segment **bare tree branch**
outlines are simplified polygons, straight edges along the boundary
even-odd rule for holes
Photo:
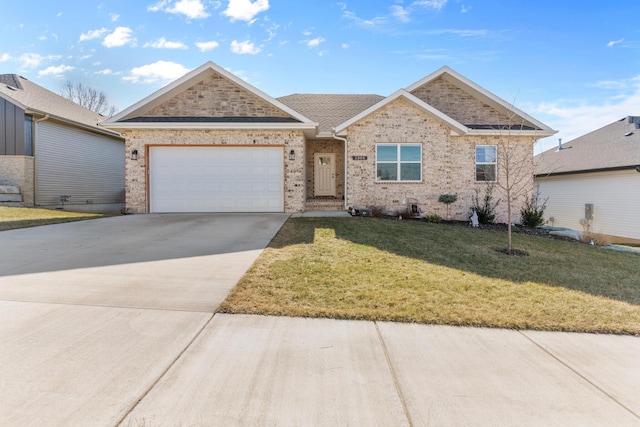
[[[116,111],[116,107],[110,104],[107,95],[103,92],[82,84],[83,83],[74,83],[68,80],[63,84],[60,95],[74,102],[83,107],[105,116],[110,117],[114,115]]]

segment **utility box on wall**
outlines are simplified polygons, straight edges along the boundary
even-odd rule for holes
[[[585,219],[589,220],[593,220],[594,206],[594,204],[585,204]]]

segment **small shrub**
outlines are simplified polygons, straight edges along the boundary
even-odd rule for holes
[[[367,206],[367,208],[370,212],[370,216],[378,218],[387,216],[387,209],[384,207],[376,205],[370,205],[372,206]]]
[[[490,224],[494,222],[495,218],[495,210],[501,200],[494,202],[493,199],[493,185],[487,185],[484,196],[480,201],[480,191],[477,187],[475,190],[475,194],[472,198],[472,205],[469,212],[469,220],[475,211],[478,214],[478,222],[481,224]]]
[[[548,198],[544,199],[540,205],[539,192],[536,188],[536,191],[532,194],[530,198],[526,198],[525,203],[520,212],[522,225],[529,228],[535,228],[541,226],[544,222],[544,212]]]
[[[448,221],[449,215],[449,205],[453,203],[457,200],[457,195],[455,194],[443,194],[439,196],[438,200],[440,203],[444,203],[446,206],[446,217]]]
[[[425,221],[429,222],[430,223],[437,223],[441,222],[442,218],[437,214],[428,214],[424,216]]]

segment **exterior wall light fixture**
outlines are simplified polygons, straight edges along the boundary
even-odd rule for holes
[[[289,153],[289,160],[295,160],[295,151],[292,149]]]
[[[137,160],[138,154],[138,150],[133,150],[131,153],[131,160]]]

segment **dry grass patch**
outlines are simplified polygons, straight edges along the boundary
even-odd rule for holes
[[[289,220],[220,308],[220,312],[379,320],[524,329],[640,334],[640,256],[634,254],[603,250],[585,245],[530,236],[514,235],[514,248],[528,252],[530,256],[510,257],[494,250],[507,245],[504,233],[411,221],[396,221],[368,218],[296,218]]]
[[[79,213],[57,210],[42,209],[34,208],[8,207],[0,206],[0,231],[22,228],[51,224],[98,218],[104,216],[100,214]]]

